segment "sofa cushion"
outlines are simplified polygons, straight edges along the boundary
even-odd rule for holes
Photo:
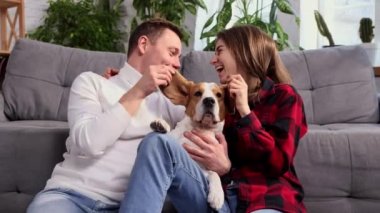
[[[338,124],[320,125],[309,125],[309,130],[307,135],[300,141],[295,160],[295,165],[297,174],[304,188],[307,199],[306,206],[314,212],[328,212],[333,208],[340,208],[344,212],[357,212],[359,208],[363,212],[371,212],[371,209],[380,209],[380,186],[377,181],[380,179],[379,166],[380,158],[378,150],[380,150],[380,124],[360,124],[336,123]]]
[[[123,66],[126,60],[125,54],[115,53],[97,52],[71,48],[25,39],[19,39],[15,45],[10,55],[6,71],[5,79],[3,85],[3,91],[5,102],[5,113],[10,120],[52,120],[67,121],[67,104],[70,87],[75,77],[85,71],[93,71],[97,73],[103,73],[106,67],[112,67],[119,68]]]
[[[364,49],[359,46],[344,46],[312,50],[298,51],[288,51],[280,52],[280,55],[292,78],[294,86],[296,87],[303,99],[308,123],[317,124],[325,124],[349,122],[350,123],[376,123],[379,119],[379,111],[376,87],[374,77],[372,66]],[[197,81],[211,81],[218,82],[218,78],[216,72],[209,63],[214,52],[194,51],[183,57],[182,72],[185,77]]]
[[[340,123],[344,122],[355,123],[376,123],[379,118],[379,112],[376,88],[372,66],[364,49],[360,45],[354,46],[341,46],[337,47],[312,50],[285,52],[281,53],[282,58],[286,66],[289,70],[296,86],[305,100],[310,99],[311,103],[305,103],[309,123],[322,124]]]
[[[219,83],[219,79],[217,74],[213,66],[210,65],[210,61],[212,57],[214,54],[214,52],[206,51],[191,51],[186,55],[182,58],[182,62],[181,71],[184,77],[193,81],[198,82],[204,81],[209,82],[215,82]]]
[[[41,190],[45,185],[47,180],[50,176],[55,165],[63,159],[62,156],[65,150],[65,142],[69,134],[69,130],[67,122],[53,121],[11,121],[9,122],[0,122],[0,201],[0,212],[25,212],[27,206],[30,202],[35,194]]]

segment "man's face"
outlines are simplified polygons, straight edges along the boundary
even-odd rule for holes
[[[149,40],[147,42],[147,48],[145,54],[147,68],[151,65],[167,65],[171,66],[176,69],[180,68],[181,43],[181,41],[177,34],[172,31],[166,28],[157,39],[153,42]]]

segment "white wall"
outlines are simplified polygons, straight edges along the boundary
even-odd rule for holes
[[[42,24],[42,19],[48,6],[47,0],[24,0],[25,2],[25,16],[26,32],[29,32],[37,27],[41,24]]]
[[[24,0],[25,6],[25,26],[26,30],[25,32],[27,33],[34,29],[42,23],[42,18],[48,6],[47,0]],[[16,8],[10,8],[9,7],[8,12],[10,14],[12,21],[16,10]],[[13,40],[12,39],[11,47],[12,49],[15,41]],[[16,31],[18,31],[18,24],[16,24]]]

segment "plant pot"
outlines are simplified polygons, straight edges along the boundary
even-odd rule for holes
[[[343,46],[341,45],[339,45],[335,44],[337,45],[323,45],[322,48],[326,48],[335,47]]]

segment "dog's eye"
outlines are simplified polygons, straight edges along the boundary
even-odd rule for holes
[[[217,98],[222,98],[222,93],[218,92],[216,95]]]
[[[194,96],[201,97],[202,96],[202,92],[198,91],[194,93]]]

